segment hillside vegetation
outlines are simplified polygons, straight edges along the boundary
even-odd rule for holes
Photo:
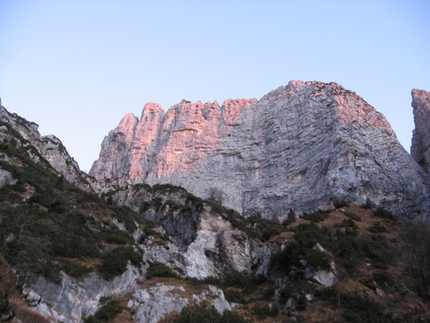
[[[271,255],[267,270],[259,273],[262,263],[255,264],[250,273],[233,273],[224,277],[209,277],[199,280],[188,277],[178,269],[172,268],[163,263],[144,263],[142,243],[149,238],[163,246],[173,240],[160,225],[146,219],[128,207],[114,205],[111,193],[100,196],[80,190],[68,183],[21,135],[9,129],[12,135],[0,142],[0,167],[11,174],[15,181],[0,188],[0,320],[18,319],[24,322],[47,322],[46,318],[32,309],[22,298],[22,291],[36,276],[42,276],[53,282],[60,282],[64,273],[79,280],[93,271],[108,281],[122,274],[129,264],[145,269],[145,277],[137,283],[142,288],[163,284],[185,287],[184,296],[201,293],[211,284],[222,290],[232,309],[221,314],[210,305],[209,301],[189,305],[180,312],[173,312],[164,318],[162,322],[346,322],[354,323],[381,322],[429,322],[430,278],[430,231],[427,223],[412,224],[398,221],[391,213],[367,203],[361,206],[352,203],[338,202],[333,210],[306,214],[299,219],[292,214],[282,224],[255,216],[246,219],[236,212],[225,208],[213,201],[205,201],[191,195],[182,188],[169,185],[144,188],[160,195],[178,192],[186,197],[187,208],[169,200],[155,200],[148,207],[155,208],[157,212],[170,212],[175,216],[187,214],[195,209],[207,208],[213,216],[218,216],[229,222],[246,236],[260,244],[270,247]],[[117,298],[101,298],[98,312],[85,318],[85,322],[132,322],[134,313],[127,307],[128,293]]]

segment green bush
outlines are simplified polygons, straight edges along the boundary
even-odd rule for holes
[[[361,242],[361,247],[367,258],[369,258],[374,266],[379,269],[387,269],[388,265],[393,264],[395,261],[396,255],[393,249],[389,244],[387,240],[384,235],[378,234],[372,234],[370,235],[361,237],[360,244]]]
[[[330,248],[336,260],[336,263],[344,268],[349,275],[354,274],[359,264],[363,263],[366,255],[361,246],[362,246],[360,239],[355,236],[351,234],[341,232],[337,232],[334,240]]]
[[[9,296],[7,292],[1,289],[0,290],[0,316],[4,314],[7,314],[10,309],[9,302]]]
[[[275,288],[273,286],[269,286],[266,290],[265,289],[262,295],[262,299],[266,300],[270,300],[273,299],[275,291]]]
[[[164,264],[160,263],[151,263],[147,271],[146,276],[147,279],[151,279],[153,277],[168,277],[180,279],[181,277],[169,267]]]
[[[284,226],[288,226],[296,221],[296,217],[294,211],[291,210],[288,215],[287,219],[282,222],[283,227]]]
[[[349,203],[345,200],[339,200],[334,202],[334,207],[337,209],[343,207],[348,207],[349,205]]]
[[[243,317],[236,313],[229,311],[225,310],[222,315],[218,313],[214,306],[208,307],[204,302],[200,305],[195,305],[192,307],[185,307],[180,314],[178,319],[178,323],[248,323]]]
[[[286,303],[290,297],[291,298],[293,295],[293,290],[290,288],[286,288],[282,290],[281,290],[279,294],[280,298],[280,301],[281,305]]]
[[[367,294],[351,293],[343,293],[338,291],[334,288],[327,288],[316,293],[317,297],[329,303],[334,306],[341,306],[341,315],[344,322],[355,323],[394,322],[393,316],[389,313],[385,313],[381,305],[377,303],[368,297]]]
[[[113,244],[121,245],[132,244],[134,243],[134,240],[132,236],[128,232],[124,231],[122,231],[116,228],[106,227],[102,227],[101,230],[98,235],[100,239],[108,243]]]
[[[365,203],[361,205],[362,208],[371,209],[375,207],[374,203],[368,198],[367,198]]]
[[[84,318],[84,323],[93,323],[112,322],[112,321],[122,310],[121,306],[120,306],[118,301],[110,301],[99,309],[95,314],[90,316],[85,319]]]
[[[68,261],[63,261],[62,268],[67,274],[73,277],[77,278],[81,278],[85,276],[87,274],[91,272],[91,268],[84,266],[74,262]]]
[[[270,269],[279,273],[288,274],[290,266],[298,266],[301,259],[305,259],[310,266],[317,267],[324,269],[330,269],[331,257],[327,254],[313,249],[317,243],[319,243],[325,246],[329,246],[332,244],[333,238],[329,229],[325,227],[319,228],[314,222],[309,224],[301,224],[295,228],[294,241],[288,244],[283,251],[272,254],[270,264]]]
[[[373,211],[373,215],[377,217],[383,218],[391,220],[396,221],[396,219],[393,214],[393,213],[389,211],[379,207],[377,209]]]
[[[71,258],[94,257],[99,257],[99,252],[96,246],[93,241],[81,236],[73,234],[67,234],[63,232],[57,234],[52,238],[51,243],[53,255],[62,257]]]
[[[368,231],[372,233],[384,233],[388,231],[386,227],[381,224],[383,223],[379,222],[375,222],[369,229]]]
[[[102,257],[102,263],[98,267],[99,272],[102,276],[104,278],[108,280],[120,275],[126,270],[128,261],[130,261],[134,266],[139,266],[141,262],[141,255],[133,250],[133,248],[129,247],[119,247],[106,253]]]
[[[223,286],[223,282],[222,279],[216,277],[210,276],[207,277],[203,279],[200,279],[189,277],[186,278],[189,284],[196,286],[206,285],[207,284],[214,285],[219,287]]]
[[[396,283],[392,277],[385,271],[380,271],[372,273],[373,279],[379,286],[384,287],[393,287],[397,284]]]
[[[226,300],[229,302],[244,304],[246,303],[246,301],[243,295],[243,292],[231,289],[225,289],[223,290]]]
[[[114,210],[114,215],[113,215],[119,222],[123,223],[126,229],[129,233],[133,233],[136,229],[136,223],[139,223],[138,224],[143,222],[142,217],[140,216],[135,212],[134,212],[129,208],[125,206],[109,205],[109,207],[113,212]]]
[[[269,316],[270,317],[275,317],[278,315],[279,311],[278,307],[276,305],[271,307],[268,304],[263,306],[257,304],[253,307],[252,311],[257,317],[257,318],[262,320]]]
[[[325,211],[324,211],[319,210],[312,213],[308,214],[305,213],[302,217],[304,219],[312,221],[317,223],[323,221],[327,218],[329,213]]]
[[[343,233],[356,237],[358,234],[358,227],[354,221],[350,218],[348,219],[344,219],[339,225],[339,227],[344,229],[345,232]]]
[[[356,214],[352,212],[345,211],[341,212],[346,216],[355,221],[361,221],[361,217]]]

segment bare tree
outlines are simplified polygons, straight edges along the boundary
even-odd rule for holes
[[[416,289],[419,295],[430,301],[430,223],[422,221],[424,222],[415,223],[405,227],[404,237],[405,241],[406,257],[408,269],[415,281]]]

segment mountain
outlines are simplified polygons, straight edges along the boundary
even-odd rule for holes
[[[428,267],[430,260],[430,229],[428,223],[417,221],[426,218],[426,213],[427,174],[401,149],[385,118],[354,94],[335,84],[292,82],[258,100],[229,100],[222,105],[208,104],[201,109],[185,101],[172,109],[185,114],[164,113],[158,105],[147,104],[139,121],[129,114],[103,143],[101,159],[117,158],[111,163],[95,162],[99,179],[83,173],[57,137],[39,135],[36,124],[0,108],[0,321],[29,323],[168,322],[294,322],[430,322]],[[243,164],[249,166],[250,154],[256,160],[253,178],[258,178],[265,185],[274,185],[276,174],[274,161],[288,163],[299,169],[298,161],[280,158],[295,155],[306,167],[319,166],[319,158],[330,158],[320,177],[315,173],[322,168],[311,169],[301,173],[303,181],[286,181],[287,186],[307,190],[311,206],[286,207],[284,216],[271,217],[274,207],[265,212],[252,213],[249,206],[245,217],[235,209],[224,207],[229,203],[223,190],[212,190],[206,200],[173,183],[145,183],[138,178],[143,174],[139,165],[162,165],[164,174],[171,168],[171,178],[183,178],[176,173],[186,168],[191,181],[200,178],[191,172],[213,163],[213,182],[220,184],[221,169],[234,169],[230,177],[248,176],[238,164],[231,166],[226,162],[239,157],[220,153],[239,149]],[[331,184],[339,191],[316,192],[315,188],[325,188],[325,177],[335,172],[334,165],[344,165],[348,156],[349,164],[338,170],[338,179],[347,182]],[[370,184],[362,189],[382,198],[357,199],[357,185],[366,175]],[[310,212],[325,194],[330,194],[331,203],[321,202],[327,209]],[[321,106],[321,97],[332,95],[331,107]],[[287,130],[296,142],[294,146],[285,145]],[[277,105],[291,96],[293,107]],[[290,168],[279,168],[278,183]],[[250,135],[260,143],[247,148]],[[171,159],[177,155],[183,163],[175,165]],[[131,169],[121,177],[119,170],[125,166]],[[333,145],[328,152],[317,152],[326,145]],[[273,161],[264,159],[260,150],[273,157]],[[264,199],[255,195],[260,204],[254,207],[263,208]],[[145,148],[149,160],[139,159]],[[160,148],[160,137],[164,140],[165,151]],[[313,175],[319,180],[308,186]],[[244,130],[245,125],[253,126],[249,132]],[[223,158],[227,158],[224,164],[215,164]],[[397,155],[399,160],[386,160]],[[102,177],[102,165],[107,175]],[[235,143],[239,135],[243,140]]]
[[[428,213],[428,178],[421,168],[401,146],[385,117],[356,94],[335,83],[291,81],[287,86],[282,86],[258,100],[227,100],[222,104],[183,101],[165,112],[159,105],[150,103],[145,106],[140,119],[130,114],[126,115],[117,127],[104,139],[98,160],[94,162],[90,174],[102,182],[121,186],[140,183],[155,184],[169,184],[181,186],[198,197],[214,200],[246,216],[260,215],[271,220],[284,221],[291,212],[297,215],[321,209],[330,209],[334,203],[345,200],[362,204],[368,201],[385,208],[400,216],[411,218]]]
[[[413,134],[411,150],[411,154],[415,161],[423,167],[427,173],[430,171],[430,93],[423,90],[413,89],[412,92],[412,104],[414,117],[415,127]]]

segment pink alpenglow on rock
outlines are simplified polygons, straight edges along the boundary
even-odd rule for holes
[[[99,159],[93,165],[90,174],[102,181],[113,183],[121,186],[138,183],[180,185],[200,198],[211,198],[247,216],[257,215],[276,220],[285,220],[292,211],[297,215],[315,210],[333,207],[333,201],[340,200],[363,203],[369,200],[379,206],[385,207],[400,216],[414,217],[428,210],[428,178],[424,171],[401,146],[385,117],[356,94],[335,83],[291,81],[287,86],[282,86],[257,100],[226,100],[223,104],[182,101],[164,113],[160,106],[151,103],[145,106],[140,120],[127,116],[103,141]]]

